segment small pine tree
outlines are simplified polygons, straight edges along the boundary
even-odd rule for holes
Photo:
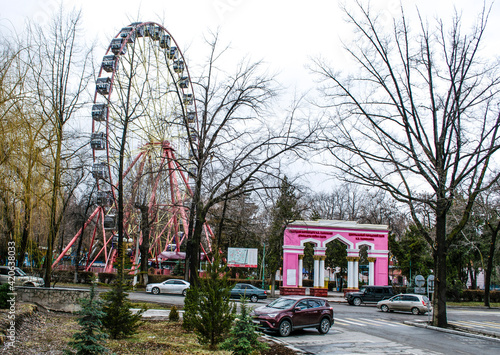
[[[184,310],[182,326],[183,330],[192,331],[195,329],[195,324],[199,321],[198,306],[198,302],[199,296],[197,286],[192,285],[187,291],[186,296],[184,302]]]
[[[83,298],[79,300],[81,306],[81,310],[77,312],[78,317],[77,321],[81,328],[81,330],[73,334],[73,340],[68,343],[75,350],[77,355],[97,355],[110,352],[104,345],[103,345],[108,336],[102,330],[102,320],[105,314],[102,310],[102,300],[96,298],[94,282],[91,283],[90,294],[89,298]],[[66,351],[67,354],[75,354],[73,351]]]
[[[220,347],[221,349],[231,351],[233,355],[244,355],[257,354],[261,351],[266,350],[270,347],[267,344],[263,343],[258,340],[259,335],[255,324],[253,324],[252,319],[248,311],[247,304],[247,299],[243,298],[241,301],[241,314],[236,320],[230,331],[229,335]]]
[[[206,275],[199,280],[199,286],[192,285],[185,300],[183,328],[187,329],[191,328],[197,336],[200,343],[209,345],[210,349],[216,349],[218,344],[222,341],[231,328],[235,313],[235,307],[230,300],[230,291],[231,287],[225,265],[220,263],[220,258],[217,254],[212,263],[208,265]]]
[[[113,339],[128,337],[136,333],[141,323],[140,321],[145,308],[134,314],[129,309],[133,307],[128,299],[128,295],[124,290],[124,286],[120,279],[117,279],[111,290],[103,294],[102,297],[105,302],[103,308],[105,315],[103,319],[103,325],[109,334]]]
[[[169,321],[175,322],[179,321],[179,313],[176,306],[175,305],[171,307],[169,315]]]

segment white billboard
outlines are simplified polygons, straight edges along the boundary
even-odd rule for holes
[[[228,252],[227,265],[229,267],[241,267],[256,268],[258,267],[257,263],[258,259],[258,249],[250,248],[228,248]]]

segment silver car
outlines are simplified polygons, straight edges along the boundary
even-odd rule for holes
[[[7,266],[0,266],[0,284],[9,283],[9,274],[14,277],[14,282],[16,286],[31,286],[40,287],[44,285],[44,281],[42,278],[28,275],[21,269],[18,267],[11,268]]]
[[[170,279],[160,283],[147,284],[146,288],[146,292],[150,292],[156,295],[162,293],[169,293],[182,294],[184,297],[190,285],[190,283],[186,281],[178,279]]]
[[[403,311],[412,312],[414,315],[423,314],[429,311],[432,311],[432,307],[429,300],[426,296],[417,294],[399,294],[389,299],[380,301],[377,304],[377,308],[385,312],[394,311]]]

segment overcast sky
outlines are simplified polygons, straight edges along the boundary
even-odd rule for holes
[[[222,44],[231,44],[233,58],[235,63],[246,55],[255,60],[264,60],[271,72],[279,73],[279,80],[290,96],[295,92],[304,92],[314,87],[314,81],[307,67],[312,58],[320,57],[325,58],[338,70],[342,70],[347,62],[341,47],[341,40],[346,44],[353,38],[349,27],[344,21],[344,17],[338,4],[345,2],[351,7],[354,0],[312,0],[308,1],[286,0],[162,0],[62,0],[63,8],[68,11],[74,8],[83,10],[82,26],[88,41],[97,40],[96,58],[103,56],[112,38],[125,26],[134,21],[153,21],[163,24],[173,36],[183,51],[193,75],[193,68],[205,62],[206,48],[202,47],[203,37],[210,31],[219,31]],[[373,10],[390,25],[392,17],[400,14],[400,2],[404,5],[407,16],[414,19],[416,7],[431,24],[435,18],[451,19],[455,9],[462,14],[464,22],[464,33],[472,25],[484,3],[480,0],[377,0],[371,0]],[[9,32],[15,31],[21,34],[28,19],[42,25],[49,22],[54,12],[58,11],[60,0],[0,0],[0,33],[4,36]],[[500,0],[493,5],[487,35],[487,50],[498,56],[500,45]]]
[[[331,58],[331,62],[340,65],[344,61],[340,39],[347,43],[351,37],[349,27],[345,24],[339,5],[340,0],[315,0],[307,1],[285,0],[151,0],[62,0],[63,7],[69,11],[73,8],[83,9],[83,26],[89,39],[98,39],[99,46],[95,56],[99,57],[99,47],[103,55],[109,42],[121,28],[133,21],[155,21],[163,24],[185,51],[191,66],[203,62],[202,38],[210,30],[219,30],[224,44],[230,43],[234,51],[235,60],[249,54],[255,60],[263,59],[273,72],[281,73],[280,79],[285,87],[302,91],[312,84],[306,67],[311,58],[319,56]],[[59,6],[60,0],[0,0],[0,25],[4,34],[6,28],[22,33],[26,19],[30,19],[40,24],[47,23]],[[472,21],[482,7],[482,0],[401,0],[410,16],[415,13],[416,6],[429,18],[437,17],[450,18],[454,8],[462,12],[465,19]],[[399,14],[399,0],[372,0],[372,6],[380,15],[388,19]],[[498,44],[498,33],[500,14],[500,0],[493,7],[490,32]],[[353,0],[347,0],[347,4],[352,4]]]

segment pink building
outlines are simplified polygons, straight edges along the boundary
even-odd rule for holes
[[[336,239],[346,245],[347,251],[348,269],[347,284],[348,289],[358,289],[358,279],[359,251],[361,246],[368,246],[369,276],[369,285],[388,285],[388,235],[389,229],[387,225],[360,224],[350,221],[326,220],[317,221],[296,221],[288,225],[284,234],[283,257],[283,285],[280,291],[284,294],[304,294],[306,290],[302,286],[302,276],[304,249],[304,244],[308,242],[314,244],[314,286],[311,294],[320,295],[325,295],[327,291],[324,287],[325,253],[327,244]]]

